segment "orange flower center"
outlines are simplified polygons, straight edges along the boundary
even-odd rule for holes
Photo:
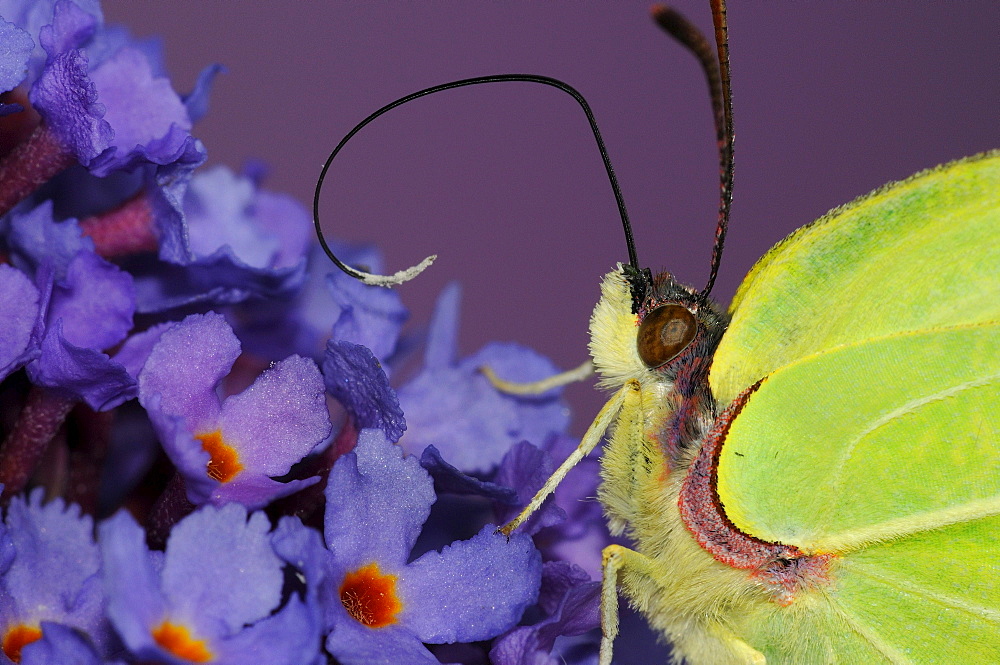
[[[341,601],[348,613],[359,622],[371,628],[379,628],[395,623],[397,615],[403,606],[396,593],[396,575],[382,574],[377,564],[373,562],[346,575],[339,591]]]
[[[21,652],[23,647],[41,638],[42,632],[40,627],[22,624],[17,624],[8,629],[3,638],[2,643],[2,649],[4,653],[9,659],[15,663],[21,662]]]
[[[207,472],[208,476],[220,482],[228,482],[243,469],[237,450],[225,442],[220,431],[216,431],[196,436],[202,443],[202,448],[211,456],[207,466]]]
[[[152,631],[152,636],[159,646],[173,655],[194,663],[206,663],[212,660],[213,656],[205,644],[204,640],[195,639],[185,626],[164,621]]]

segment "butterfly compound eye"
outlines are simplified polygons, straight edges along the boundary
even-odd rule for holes
[[[668,362],[682,352],[693,340],[697,331],[697,322],[693,314],[683,306],[670,304],[656,308],[646,315],[639,328],[637,336],[637,351],[642,361],[650,368],[656,368]]]

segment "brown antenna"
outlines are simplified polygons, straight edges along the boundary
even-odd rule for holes
[[[673,8],[661,5],[655,6],[652,11],[654,20],[667,32],[696,56],[705,74],[709,87],[720,160],[720,204],[708,282],[699,294],[698,299],[703,302],[709,295],[715,283],[721,261],[732,201],[734,137],[729,60],[728,35],[725,0],[712,0],[711,4],[715,31],[716,52],[713,53],[710,42],[690,21]]]

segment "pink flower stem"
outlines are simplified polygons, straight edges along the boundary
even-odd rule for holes
[[[28,393],[27,399],[13,428],[0,446],[0,481],[4,486],[1,500],[5,502],[14,494],[21,492],[27,485],[39,462],[45,454],[50,442],[55,436],[75,402],[39,386],[32,386]]]
[[[105,258],[110,258],[145,252],[154,252],[159,248],[159,244],[154,228],[152,209],[148,198],[144,193],[140,193],[113,209],[80,221],[80,227],[84,235],[89,237],[94,241],[96,253]]]
[[[77,161],[74,156],[43,122],[32,133],[28,138],[16,147],[0,161],[0,216],[4,215],[43,184]]]

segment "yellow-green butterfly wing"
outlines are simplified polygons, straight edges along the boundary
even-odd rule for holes
[[[719,461],[718,494],[729,518],[741,530],[768,541],[794,545],[811,554],[835,554],[827,581],[800,593],[789,607],[766,608],[761,616],[744,616],[747,641],[778,663],[826,662],[805,655],[828,643],[837,663],[882,662],[861,654],[872,648],[887,662],[1000,662],[1000,473],[1000,325],[974,324],[867,340],[812,356],[772,373],[732,424]],[[819,623],[840,627],[831,631],[811,632]]]
[[[796,231],[772,249],[753,268],[737,292],[730,309],[732,321],[715,354],[710,380],[716,399],[726,404],[753,382],[803,356],[844,344],[904,331],[1000,319],[1000,152],[994,151],[941,166],[881,188]]]
[[[715,355],[711,377],[713,391],[724,402],[766,376],[731,425],[718,461],[718,496],[727,516],[739,530],[766,541],[794,545],[808,554],[832,554],[828,577],[797,590],[791,603],[765,604],[729,621],[735,633],[775,663],[849,663],[1000,662],[1000,395],[1000,154],[994,152],[943,166],[874,192],[795,233],[765,256],[748,277],[734,302],[732,323]]]

